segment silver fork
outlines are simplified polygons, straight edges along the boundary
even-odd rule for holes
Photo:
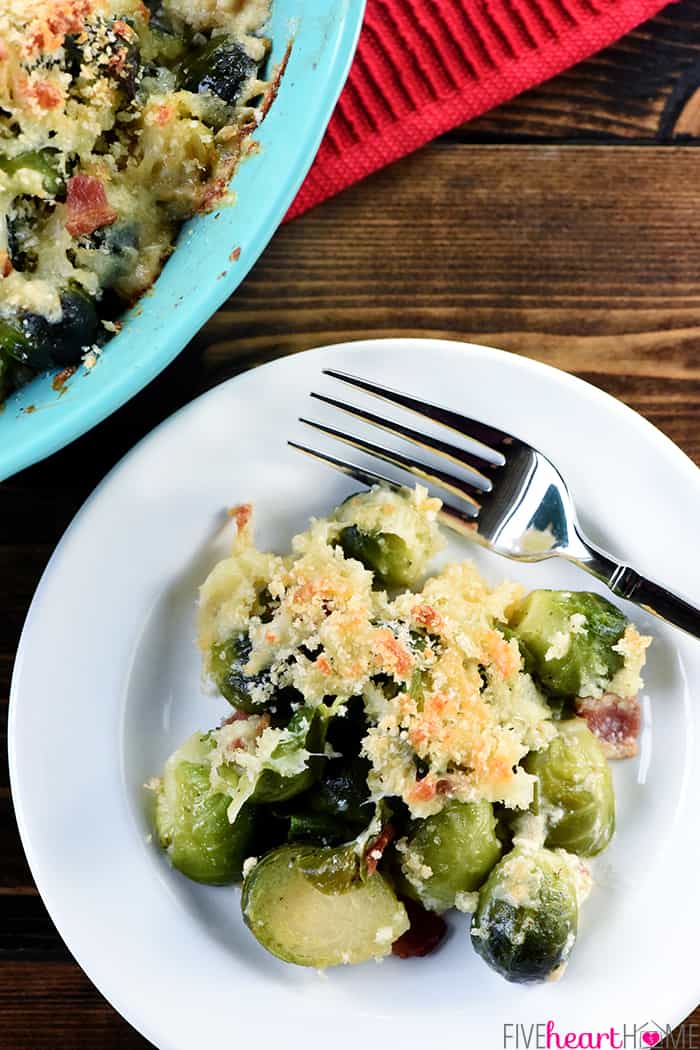
[[[324,374],[440,425],[471,441],[471,452],[366,410],[314,392],[311,397],[408,442],[461,469],[466,478],[436,465],[303,417],[300,421],[320,432],[405,471],[423,481],[437,485],[457,498],[458,504],[445,502],[439,517],[445,526],[482,544],[502,556],[532,562],[559,555],[603,581],[615,595],[632,602],[700,639],[700,610],[688,600],[651,580],[594,545],[582,531],[568,487],[556,467],[545,455],[517,437],[450,410],[330,368]],[[401,486],[383,475],[291,441],[291,446],[368,486],[383,484],[397,491]]]

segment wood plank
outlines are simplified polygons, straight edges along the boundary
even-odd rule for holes
[[[12,906],[5,898],[28,895],[33,896],[37,893],[20,841],[8,787],[2,787],[0,792],[0,957],[7,946],[5,942],[5,937],[9,930],[8,921],[13,912]]]
[[[195,340],[205,354],[208,381],[216,381],[258,362],[324,342],[385,335],[450,337],[499,346],[578,373],[645,413],[700,462],[700,435],[696,422],[700,401],[700,215],[695,192],[700,176],[700,152],[688,147],[456,147],[437,142],[280,230],[255,270]]]
[[[9,1050],[85,1050],[145,1050],[153,1045],[141,1036],[109,1006],[73,961],[51,963],[21,962],[0,964],[0,1017],[2,1021],[2,1045]]]
[[[700,0],[684,0],[669,5],[659,15],[608,48],[568,71],[471,122],[452,134],[453,140],[467,142],[504,142],[541,140],[584,141],[665,141],[677,135],[700,135],[700,115],[696,112],[683,114],[700,84]]]

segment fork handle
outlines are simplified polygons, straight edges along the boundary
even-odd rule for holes
[[[585,547],[590,556],[582,559],[579,563],[604,582],[616,596],[630,601],[663,620],[683,630],[696,638],[700,638],[700,609],[684,597],[654,581],[649,579],[631,567],[619,562],[586,540]]]

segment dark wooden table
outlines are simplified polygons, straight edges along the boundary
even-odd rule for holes
[[[700,132],[700,0],[682,0],[608,50],[566,74],[437,141],[280,230],[247,280],[173,365],[142,394],[73,446],[0,486],[0,694],[3,737],[11,670],[21,626],[36,584],[59,537],[90,491],[122,454],[162,419],[208,387],[260,362],[320,344],[369,336],[445,336],[503,347],[561,367],[605,389],[646,416],[700,464]],[[72,959],[46,914],[23,856],[12,814],[4,740],[0,749],[0,1046],[5,1050],[129,1050],[149,1046],[104,1001]],[[680,1041],[672,1045],[700,1048],[700,1009]]]

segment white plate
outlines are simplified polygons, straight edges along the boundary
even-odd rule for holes
[[[614,844],[596,866],[597,885],[584,910],[581,933],[563,981],[527,988],[502,982],[472,953],[463,918],[442,950],[431,958],[333,970],[324,975],[280,963],[261,949],[239,920],[238,889],[199,887],[171,871],[149,837],[141,784],[189,732],[214,725],[226,706],[200,694],[194,635],[195,588],[226,547],[222,510],[238,500],[255,501],[259,543],[282,549],[313,513],[324,513],[354,488],[347,480],[287,448],[286,438],[308,439],[296,417],[331,411],[307,401],[309,389],[339,390],[320,370],[331,365],[412,391],[522,435],[553,458],[569,481],[590,536],[642,570],[700,598],[700,561],[697,557],[700,473],[674,445],[640,417],[597,390],[559,371],[492,349],[438,341],[386,340],[337,346],[288,357],[225,383],[181,410],[136,447],[98,488],[69,528],[43,576],[23,631],[12,687],[9,736],[13,794],[24,847],[49,912],[74,955],[100,990],[129,1021],[162,1050],[263,1045],[304,1049],[399,1045],[407,1050],[432,1045],[479,1050],[504,1047],[504,1025],[529,1025],[554,1022],[556,1032],[594,1033],[646,1024],[675,1025],[697,1004],[697,952],[700,934],[696,871],[700,870],[699,759],[692,683],[700,682],[700,645],[631,608],[638,623],[655,636],[646,677],[646,723],[640,758],[615,767],[619,820]],[[475,558],[489,578],[517,577],[528,586],[595,587],[591,578],[566,564],[515,565],[457,541],[451,553]],[[505,1045],[516,1046],[514,1026]]]

